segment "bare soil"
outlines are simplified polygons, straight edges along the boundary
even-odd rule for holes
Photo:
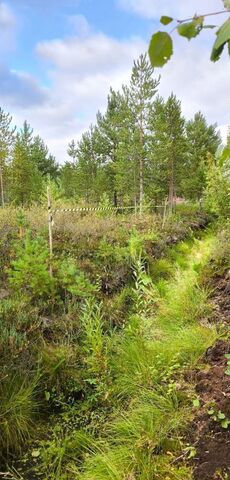
[[[200,399],[201,406],[191,428],[192,434],[189,440],[196,447],[196,453],[194,458],[191,462],[194,470],[194,480],[230,480],[230,426],[226,429],[221,426],[220,421],[215,421],[212,415],[207,414],[213,404],[216,411],[224,413],[226,418],[230,420],[230,376],[226,374],[227,359],[225,355],[230,353],[230,346],[229,335],[226,334],[224,338],[217,341],[214,346],[208,349],[204,358],[204,370],[195,372],[196,391]],[[227,272],[222,278],[216,278],[213,282],[213,291],[212,298],[215,308],[215,314],[214,318],[215,322],[228,328],[230,324],[230,276]]]

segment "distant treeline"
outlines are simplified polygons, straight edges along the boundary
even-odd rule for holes
[[[154,72],[145,55],[141,55],[134,63],[129,84],[124,86],[117,92],[111,88],[108,97],[106,113],[98,112],[95,126],[91,125],[88,131],[83,134],[79,142],[72,141],[67,148],[70,160],[60,167],[50,152],[40,136],[34,136],[31,128],[26,121],[20,131],[13,128],[11,115],[0,109],[0,166],[1,204],[8,202],[18,205],[29,204],[34,201],[38,202],[42,197],[48,177],[52,183],[57,197],[87,204],[97,204],[102,198],[114,205],[141,204],[150,200],[159,203],[168,195],[170,203],[175,195],[193,199],[200,198],[206,185],[206,173],[209,165],[208,158],[215,155],[222,142],[216,124],[209,126],[202,112],[197,112],[192,120],[186,121],[182,114],[181,103],[173,93],[166,100],[158,95],[159,77],[154,78]]]

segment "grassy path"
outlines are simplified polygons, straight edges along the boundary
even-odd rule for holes
[[[70,476],[84,480],[180,480],[188,480],[193,477],[187,466],[178,466],[174,460],[183,450],[182,434],[187,422],[193,417],[192,402],[194,394],[192,385],[186,385],[183,379],[185,371],[193,367],[205,351],[214,341],[216,337],[215,329],[206,322],[210,312],[206,291],[199,286],[199,273],[208,260],[215,240],[210,232],[200,240],[195,240],[192,245],[185,242],[175,249],[173,261],[175,273],[172,278],[160,285],[151,285],[153,296],[160,292],[157,314],[140,314],[138,320],[132,317],[121,338],[118,339],[117,352],[112,361],[112,370],[115,381],[115,389],[112,394],[119,398],[119,412],[115,412],[115,420],[108,423],[103,437],[96,440],[88,438],[83,469],[69,464]]]
[[[105,334],[100,310],[91,305],[81,320],[85,330],[86,359],[89,371],[95,386],[95,394],[98,398],[90,425],[80,431],[77,427],[67,431],[54,419],[54,432],[50,441],[36,444],[35,453],[39,451],[38,463],[34,478],[42,478],[52,480],[192,480],[192,471],[184,464],[178,464],[176,458],[185,457],[189,447],[183,443],[183,434],[193,415],[194,386],[185,382],[185,373],[194,367],[207,349],[216,340],[216,330],[207,322],[211,309],[208,300],[208,292],[199,285],[199,276],[210,257],[215,240],[213,233],[205,233],[200,240],[194,239],[180,244],[168,250],[166,257],[155,261],[150,275],[146,273],[142,263],[138,260],[134,262],[136,310],[129,317],[123,329]],[[84,420],[84,406],[88,403],[86,397],[81,414]],[[55,431],[55,420],[58,426]],[[32,478],[29,473],[26,479]]]

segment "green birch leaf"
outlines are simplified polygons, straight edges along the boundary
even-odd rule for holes
[[[211,59],[213,62],[218,61],[224,49],[226,43],[227,45],[228,43],[228,49],[230,49],[229,45],[230,41],[230,19],[229,17],[220,28],[217,32],[217,37],[215,43],[214,43],[211,55]]]
[[[173,20],[173,18],[168,16],[162,16],[160,20],[160,21],[163,25],[167,25],[171,23]]]
[[[194,20],[190,22],[180,24],[177,28],[177,30],[179,34],[180,35],[187,38],[189,40],[196,37],[200,32],[203,26],[203,22],[204,18],[203,17],[199,17]]]
[[[168,61],[171,57],[173,53],[173,44],[171,36],[168,33],[159,31],[152,36],[149,47],[149,51],[148,51],[151,63],[153,67],[163,67]]]
[[[224,49],[224,45],[222,45],[222,46],[218,48],[219,49],[213,47],[213,49],[211,55],[211,61],[215,62],[219,60]]]

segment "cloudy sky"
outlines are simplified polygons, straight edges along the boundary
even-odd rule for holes
[[[72,138],[79,139],[83,131],[94,121],[97,110],[104,110],[110,85],[116,89],[129,80],[133,59],[138,57],[140,53],[145,52],[152,33],[160,28],[159,19],[163,13],[180,18],[190,17],[193,13],[206,13],[222,9],[222,0],[6,0],[0,2],[0,106],[12,114],[15,123],[20,126],[26,118],[36,134],[40,134],[60,163],[66,159],[66,150],[68,143]],[[220,63],[213,64],[209,61],[210,49],[213,42],[213,31],[207,30],[199,37],[191,42],[175,37],[175,51],[173,59],[164,69],[156,71],[156,75],[161,74],[160,94],[166,97],[173,91],[181,100],[184,115],[189,118],[198,110],[202,111],[210,122],[217,122],[224,136],[230,121],[230,62],[226,53]],[[212,23],[219,24],[223,17],[212,17]]]

